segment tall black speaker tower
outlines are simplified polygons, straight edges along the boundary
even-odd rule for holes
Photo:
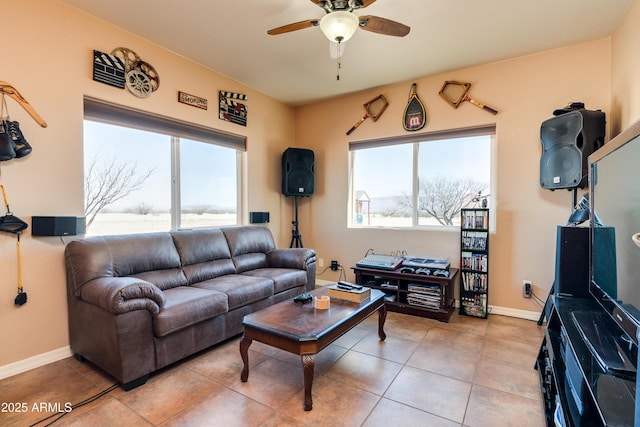
[[[586,187],[588,178],[587,157],[604,144],[605,130],[605,116],[604,112],[579,109],[551,118],[541,124],[540,136],[543,150],[540,161],[540,184],[542,188],[553,190],[558,189],[573,189]]]
[[[557,226],[555,278],[553,286],[556,297],[557,295],[570,296],[578,298],[587,298],[589,295],[589,261],[590,257],[589,248],[590,231],[588,227]]]
[[[283,152],[282,161],[282,193],[286,196],[309,196],[313,194],[314,190],[314,152],[308,149],[294,148],[289,148]]]

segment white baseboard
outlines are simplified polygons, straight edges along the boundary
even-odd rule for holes
[[[44,353],[19,361],[2,366],[0,366],[0,379],[7,378],[45,365],[68,357],[72,355],[70,346],[66,346],[61,348]]]
[[[512,317],[535,321],[538,321],[541,313],[523,310],[514,309],[505,307],[493,306],[489,306],[489,313],[492,314],[502,315]]]
[[[489,305],[489,314],[501,315],[506,316],[524,319],[527,320],[538,321],[541,313],[523,310],[509,308],[507,307],[493,306]],[[460,300],[456,300],[454,304],[456,308],[460,308],[459,301]]]

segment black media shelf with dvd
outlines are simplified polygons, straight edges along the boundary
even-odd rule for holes
[[[482,208],[461,209],[461,244],[460,267],[460,301],[459,314],[483,318],[487,318],[488,314],[489,262],[489,209]]]
[[[355,280],[357,284],[381,290],[385,293],[385,305],[387,310],[412,315],[431,318],[444,322],[448,322],[455,308],[454,289],[455,283],[458,279],[458,269],[452,267],[448,271],[448,276],[441,276],[409,273],[398,270],[386,270],[354,266]]]

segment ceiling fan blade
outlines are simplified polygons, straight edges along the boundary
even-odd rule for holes
[[[307,28],[317,26],[319,25],[319,20],[315,19],[310,19],[312,20],[307,20],[289,24],[266,31],[270,35],[277,35]]]
[[[381,34],[399,37],[405,37],[410,31],[410,27],[392,20],[375,16],[359,16],[360,24],[360,28],[364,30]]]

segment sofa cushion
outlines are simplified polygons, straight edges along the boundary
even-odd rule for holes
[[[192,284],[228,274],[235,274],[235,268],[225,236],[219,228],[212,229],[182,230],[171,232],[176,247],[179,254],[188,283]]]
[[[205,289],[184,286],[180,286],[165,290],[166,303],[160,313],[154,317],[153,322],[154,335],[158,337],[164,336],[207,319],[209,319],[228,311],[227,295],[223,293]]]
[[[248,271],[242,274],[255,277],[263,277],[271,279],[274,283],[274,293],[278,293],[299,286],[305,285],[307,281],[307,275],[306,271],[286,268],[262,268],[254,270]]]
[[[225,293],[228,297],[228,303],[229,311],[254,302],[268,298],[274,294],[274,285],[272,280],[262,277],[253,277],[245,275],[238,275],[232,274],[213,279],[193,285],[192,288],[198,288],[221,292]]]
[[[276,248],[272,234],[268,228],[260,226],[237,226],[235,227],[225,227],[221,228],[226,238],[234,264],[238,273],[254,269],[267,267],[266,253]]]
[[[177,286],[186,285],[187,281],[180,267],[180,259],[170,234],[165,232],[143,233],[126,235],[104,236],[91,237],[80,240],[69,242],[65,249],[65,256],[67,267],[67,277],[73,288],[73,295],[79,297],[81,286],[93,279],[101,277],[119,277],[130,276],[139,278],[152,283],[162,290]]]

